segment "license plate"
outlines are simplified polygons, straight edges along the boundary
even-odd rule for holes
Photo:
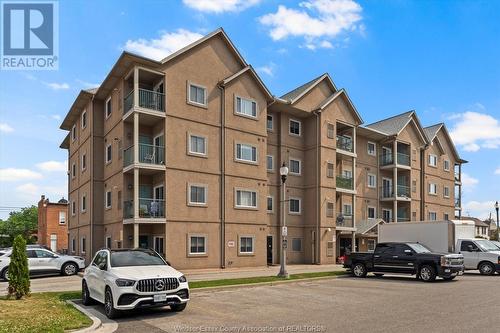
[[[156,302],[165,302],[167,299],[167,295],[165,294],[158,294],[153,296],[153,301]]]

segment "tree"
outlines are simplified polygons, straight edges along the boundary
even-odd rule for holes
[[[24,296],[29,295],[30,291],[30,285],[28,265],[28,261],[26,253],[26,242],[22,235],[15,236],[8,272],[8,278],[9,282],[8,291],[9,297],[13,296],[17,299],[20,299]]]
[[[8,220],[0,222],[0,243],[0,247],[8,247],[12,246],[14,238],[18,235],[22,235],[29,245],[36,241],[31,235],[37,230],[38,218],[38,208],[34,206],[22,208],[20,211],[10,213]]]

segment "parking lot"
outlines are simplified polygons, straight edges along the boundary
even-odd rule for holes
[[[118,320],[118,332],[273,332],[357,332],[361,331],[374,332],[415,332],[419,331],[436,332],[492,332],[498,330],[499,325],[500,303],[498,296],[500,276],[481,276],[475,273],[468,273],[455,281],[447,282],[440,280],[434,283],[424,283],[408,277],[388,277],[378,278],[371,276],[365,279],[358,279],[347,277],[326,280],[308,281],[270,286],[261,286],[214,291],[193,291],[191,301],[183,313],[173,313],[166,309],[145,310],[128,313]]]

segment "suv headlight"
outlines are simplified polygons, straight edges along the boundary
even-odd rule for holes
[[[180,278],[179,276],[179,282],[182,283],[187,282],[187,280],[185,276],[183,274]]]
[[[136,281],[135,280],[125,279],[117,279],[115,282],[118,287],[129,287],[134,285]]]

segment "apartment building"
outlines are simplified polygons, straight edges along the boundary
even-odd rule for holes
[[[69,234],[69,251],[89,258],[100,248],[141,247],[152,248],[166,256],[175,267],[186,268],[260,266],[279,263],[283,218],[288,226],[287,245],[289,263],[335,263],[339,255],[355,241],[370,249],[376,240],[376,228],[379,223],[409,220],[413,211],[418,219],[432,211],[443,214],[448,208],[445,201],[435,204],[435,196],[422,196],[423,168],[421,161],[426,151],[436,143],[440,148],[434,152],[444,162],[444,155],[454,165],[464,162],[449,152],[453,148],[443,124],[431,141],[413,111],[396,117],[396,124],[389,126],[389,120],[362,127],[363,120],[344,89],[338,89],[329,75],[324,74],[279,97],[273,96],[254,70],[242,57],[223,29],[219,29],[160,61],[156,61],[124,52],[98,88],[80,92],[60,127],[69,132],[60,147],[68,150]],[[456,181],[451,171],[450,180],[447,173],[429,173],[429,182]],[[290,168],[284,195],[279,169],[283,163]],[[450,192],[451,214],[455,208],[455,194]]]
[[[68,210],[68,201],[63,198],[56,202],[50,202],[49,198],[46,198],[45,195],[41,195],[41,199],[38,203],[38,216],[37,239],[37,243],[49,247],[52,251],[57,252],[66,253],[68,248],[68,222],[67,218]]]

